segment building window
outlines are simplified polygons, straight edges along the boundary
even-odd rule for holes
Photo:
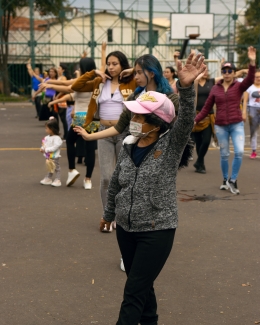
[[[138,44],[141,45],[147,45],[149,41],[149,31],[147,30],[140,30],[142,31],[138,31]],[[158,45],[158,31],[153,31],[153,42],[154,44],[152,45]]]
[[[107,42],[113,42],[113,30],[112,29],[108,29],[107,32]]]

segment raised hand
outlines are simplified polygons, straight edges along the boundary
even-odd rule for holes
[[[87,57],[87,51],[85,49],[81,55],[81,58],[83,58]]]
[[[180,57],[180,52],[179,51],[175,51],[173,55],[174,59],[178,59],[179,55]]]
[[[107,43],[106,41],[102,41],[102,50],[105,51],[106,51]]]
[[[107,79],[111,79],[111,77],[103,72],[99,70],[95,70],[95,73],[101,77],[102,79],[103,84]]]
[[[127,77],[133,74],[134,70],[134,68],[128,68],[130,69],[126,69],[122,71],[121,72],[119,78],[119,79],[123,79],[121,78]]]
[[[248,46],[248,57],[250,61],[250,63],[255,63],[256,57],[256,49],[254,47],[250,46],[249,48]]]
[[[199,54],[195,56],[192,52],[188,57],[186,61],[186,63],[183,67],[181,61],[177,60],[177,68],[179,81],[181,85],[181,87],[189,87],[197,77],[199,75],[205,71],[207,67],[204,63],[204,57],[200,54]]]

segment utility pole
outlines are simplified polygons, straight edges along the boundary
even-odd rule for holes
[[[149,0],[149,54],[152,54],[153,50],[154,42],[153,23],[153,0]]]
[[[206,0],[206,13],[210,13],[210,0]]]
[[[89,44],[91,48],[91,56],[94,60],[95,52],[94,54],[95,47],[95,43],[96,45],[94,38],[94,21],[95,17],[94,8],[94,0],[90,0],[90,33],[91,33],[90,37],[91,41],[90,40]]]
[[[34,2],[33,0],[29,0],[30,12],[30,41],[28,42],[29,48],[30,46],[30,51],[31,65],[34,70],[35,64],[35,47],[34,32]]]

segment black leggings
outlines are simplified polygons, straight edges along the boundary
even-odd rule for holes
[[[85,156],[86,174],[86,178],[91,178],[92,174],[95,164],[95,152],[97,145],[97,141],[95,140],[93,141],[85,141],[85,149],[86,154]],[[69,166],[69,169],[75,169],[76,148],[75,145],[76,141],[79,136],[76,132],[74,132],[72,127],[70,127],[66,140],[67,148],[67,154]]]
[[[64,134],[63,139],[66,139],[68,135],[68,126],[66,116],[66,109],[62,108],[58,108],[58,113],[53,109],[51,113],[51,115],[55,117],[57,120],[59,124],[59,120],[58,116],[60,116],[61,121],[63,125]]]
[[[153,286],[155,280],[162,269],[169,255],[172,248],[175,233],[175,229],[141,232],[127,232],[118,225],[116,226],[117,239],[122,256],[127,276],[127,279],[124,290],[124,299],[121,306],[119,317],[116,325],[145,325],[158,325],[157,305],[156,298]]]
[[[207,128],[199,132],[192,132],[192,138],[196,144],[196,150],[198,158],[197,159],[198,164],[203,165],[204,165],[204,158],[208,150],[210,144],[212,133],[212,128],[210,124]]]

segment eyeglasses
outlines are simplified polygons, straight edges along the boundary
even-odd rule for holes
[[[222,72],[222,74],[226,74],[226,73],[230,74],[234,71],[231,69],[223,69]]]

